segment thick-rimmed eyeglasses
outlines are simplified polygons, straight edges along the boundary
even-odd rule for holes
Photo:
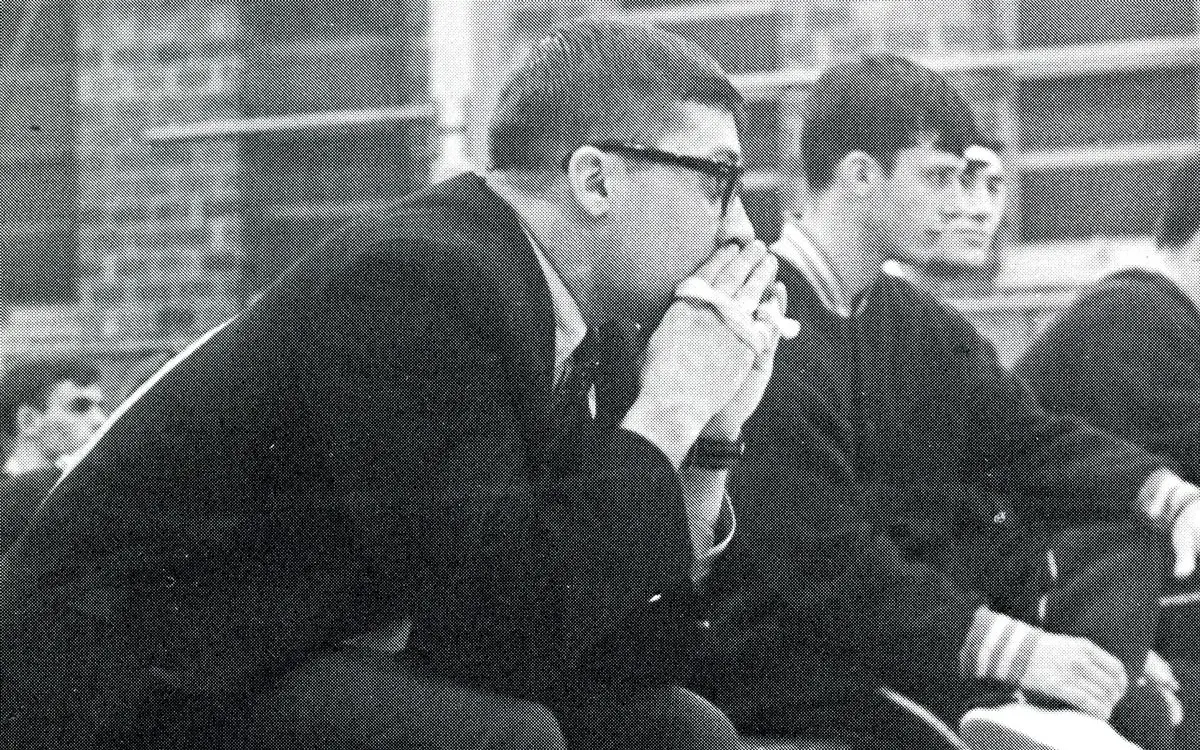
[[[746,168],[741,161],[725,160],[715,158],[686,155],[641,145],[616,141],[603,141],[589,145],[601,151],[617,153],[654,162],[682,167],[700,172],[712,178],[713,182],[709,198],[720,203],[722,217],[726,213],[734,195],[740,195],[742,187],[742,177]]]

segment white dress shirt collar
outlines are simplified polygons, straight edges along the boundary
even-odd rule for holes
[[[566,361],[584,339],[588,328],[579,307],[533,234],[522,221],[522,228],[544,273],[553,306],[555,323],[555,382],[561,375]]]

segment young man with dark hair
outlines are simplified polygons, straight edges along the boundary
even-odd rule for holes
[[[4,740],[19,747],[202,747],[243,743],[260,748],[553,747],[732,748],[738,739],[727,718],[679,685],[699,648],[702,583],[734,529],[724,477],[743,423],[767,386],[785,303],[773,260],[755,238],[738,194],[742,100],[712,58],[669,33],[615,23],[578,22],[539,43],[501,93],[490,141],[494,170],[452,178],[407,198],[393,214],[341,232],[278,279],[249,311],[195,343],[126,401],[87,455],[66,475],[2,566]]]
[[[53,467],[82,448],[107,417],[102,407],[104,395],[99,386],[99,372],[94,366],[80,358],[26,358],[9,367],[0,380],[0,411],[6,421],[7,456],[4,473],[16,475]]]
[[[1092,425],[1173,460],[1186,479],[1200,479],[1200,312],[1196,311],[1200,296],[1200,234],[1200,159],[1193,158],[1178,167],[1166,183],[1156,241],[1158,251],[1104,277],[1089,287],[1036,338],[1014,369],[1027,380],[1045,408],[1075,415]]]
[[[1200,309],[1200,158],[1192,157],[1177,167],[1165,185],[1154,251],[1135,258],[1093,283],[1035,339],[1014,369],[1029,385],[1045,408],[1072,414],[1087,423],[1171,459],[1185,479],[1200,479]],[[1180,668],[1184,684],[1200,682],[1200,653],[1192,635],[1199,612],[1196,580],[1192,579],[1168,587],[1165,599],[1167,603],[1157,649]],[[1200,736],[1194,691],[1185,691],[1186,713],[1181,735]]]
[[[1002,144],[985,138],[982,143],[971,145],[965,150],[956,181],[962,192],[961,209],[936,246],[925,251],[914,250],[907,260],[889,259],[887,272],[901,277],[916,287],[939,299],[963,298],[982,293],[988,285],[988,276],[999,260],[995,250],[996,238],[1002,222],[1008,191],[1001,157]]]
[[[0,478],[0,552],[7,549],[25,527],[34,512],[73,457],[87,442],[107,416],[102,406],[104,395],[99,385],[100,375],[95,366],[79,357],[25,357],[10,365],[0,380],[0,412],[6,420],[4,474]]]
[[[871,673],[955,723],[986,692],[1021,692],[1047,709],[1013,705],[968,714],[962,727],[972,742],[1040,748],[1075,740],[1088,715],[1112,720],[1139,739],[1154,739],[1141,700],[1153,701],[1148,683],[1172,681],[1148,656],[1157,622],[1157,600],[1172,536],[1177,575],[1192,573],[1200,524],[1200,491],[1169,471],[1164,460],[1041,410],[1022,384],[998,363],[993,349],[964,318],[898,277],[880,273],[882,263],[930,253],[963,209],[958,176],[965,151],[980,140],[968,104],[938,73],[898,57],[878,54],[835,66],[820,77],[804,106],[802,145],[810,198],[806,211],[787,226],[776,249],[790,294],[789,315],[800,320],[806,335],[781,347],[774,380],[745,434],[760,450],[734,480],[742,499],[738,536],[713,584],[737,621],[759,623],[753,636],[731,645],[709,681],[711,696],[747,729],[857,732],[878,738],[878,711],[862,690]],[[1044,527],[1087,517],[1093,556],[1045,556]],[[1094,723],[1089,746],[1124,746],[1102,721]],[[773,639],[780,657],[766,670],[752,658]],[[803,680],[811,675],[825,695],[805,693]]]

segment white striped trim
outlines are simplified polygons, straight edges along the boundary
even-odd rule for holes
[[[1008,634],[994,674],[1003,681],[1008,682],[1019,678],[1014,669],[1018,655],[1025,642],[1032,634],[1032,628],[1024,623],[1014,620],[1014,626]]]
[[[989,667],[997,650],[1001,647],[1006,631],[1013,619],[997,613],[992,613],[993,617],[976,656],[974,673],[977,678],[986,678],[989,674]]]
[[[75,459],[63,473],[55,484],[55,488],[79,465],[115,423],[150,389],[178,365],[188,358],[197,350],[238,317],[228,320],[199,337],[145,381],[123,402],[117,407],[106,421],[93,434],[86,445],[75,455]]]
[[[825,307],[831,312],[844,318],[849,318],[851,314],[850,305],[841,283],[828,259],[803,230],[791,222],[784,225],[779,241],[772,247],[772,251],[779,257],[790,264],[807,279]]]

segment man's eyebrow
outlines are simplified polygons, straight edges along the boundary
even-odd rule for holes
[[[742,158],[738,152],[728,148],[718,148],[709,154],[708,158],[732,162],[739,162]]]

